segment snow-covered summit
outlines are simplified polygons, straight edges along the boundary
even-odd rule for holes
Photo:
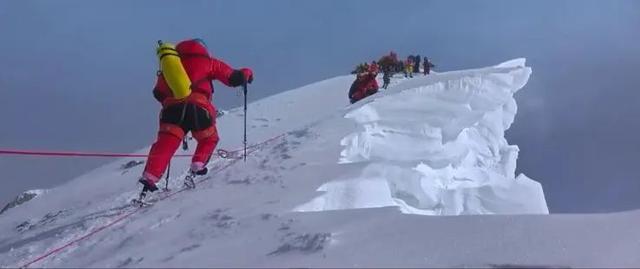
[[[502,136],[513,120],[516,109],[513,94],[525,84],[531,71],[522,60],[514,60],[494,67],[438,74],[411,79],[394,78],[391,88],[350,106],[346,94],[354,76],[336,77],[250,103],[248,114],[249,142],[269,141],[251,149],[246,164],[240,160],[213,158],[209,165],[210,173],[199,182],[196,189],[177,193],[189,163],[189,158],[173,158],[170,181],[171,195],[148,208],[136,209],[129,202],[140,189],[135,182],[143,167],[136,159],[121,159],[48,191],[35,199],[0,215],[0,267],[18,267],[33,261],[32,267],[330,267],[557,266],[639,266],[640,261],[635,254],[640,247],[640,234],[636,228],[640,215],[636,212],[607,215],[549,216],[540,185],[522,175],[514,175],[517,147],[508,145]],[[238,107],[217,118],[221,138],[220,149],[236,149],[242,145],[243,111]],[[474,216],[425,216],[421,214]]]
[[[345,118],[352,119],[357,125],[356,129],[341,140],[342,149],[339,163],[358,163],[364,165],[356,177],[345,177],[323,185],[318,189],[327,193],[298,209],[304,211],[390,206],[399,206],[403,212],[433,215],[483,214],[498,213],[510,214],[533,213],[548,213],[541,185],[523,175],[515,176],[518,148],[507,143],[503,133],[513,122],[517,107],[513,94],[525,85],[532,70],[525,66],[525,59],[517,59],[492,67],[417,78],[395,85],[383,94],[368,99],[346,110]]]

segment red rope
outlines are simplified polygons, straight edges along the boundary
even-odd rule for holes
[[[19,268],[26,268],[31,265],[48,257],[53,254],[61,251],[72,245],[81,241],[93,235],[114,225],[139,211],[142,207],[137,207],[136,209],[118,218],[111,222],[92,231],[81,237],[71,241],[64,245],[54,249],[23,265]]]
[[[26,268],[31,265],[42,260],[67,248],[70,246],[90,237],[114,225],[131,216],[140,211],[141,207],[137,207],[136,209],[128,213],[124,214],[125,211],[122,211],[118,216],[120,216],[107,224],[97,228],[88,233],[83,236],[73,240],[59,247],[55,248],[40,256],[32,260],[20,267],[21,268]],[[247,148],[256,148],[260,146],[268,143],[272,141],[285,136],[284,133],[257,144],[255,144]],[[164,200],[173,196],[186,190],[185,187],[181,189],[170,193],[169,194],[158,199],[158,202]],[[227,168],[236,163],[236,162],[241,159],[237,158],[230,162],[226,165],[221,167],[214,171],[214,174],[219,172]],[[201,183],[211,178],[212,177],[205,177],[196,183]],[[250,154],[258,150],[254,149],[246,154]],[[235,150],[230,152],[238,152],[243,150],[241,149],[239,150]]]
[[[149,154],[135,154],[121,153],[99,152],[79,152],[57,151],[46,151],[24,150],[16,150],[0,149],[0,155],[15,155],[38,156],[46,156],[69,157],[149,157]],[[176,154],[172,157],[192,157],[192,154]],[[280,135],[263,142],[267,142],[280,137],[284,135]],[[247,148],[255,147],[257,145],[252,145]],[[238,152],[242,150],[236,150],[231,152]]]
[[[94,152],[75,152],[53,151],[40,151],[18,150],[0,150],[0,154],[9,155],[18,155],[41,156],[47,156],[70,157],[148,157],[148,154],[136,154],[116,153]],[[173,157],[189,157],[194,156],[187,154],[177,154]]]

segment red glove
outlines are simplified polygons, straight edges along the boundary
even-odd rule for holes
[[[247,68],[243,68],[239,70],[241,71],[244,76],[245,82],[250,83],[252,83],[253,79],[253,73],[251,69]]]

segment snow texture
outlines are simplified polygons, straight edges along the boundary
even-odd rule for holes
[[[8,203],[0,210],[0,214],[2,214],[8,210],[17,207],[22,204],[27,202],[45,193],[46,191],[47,190],[38,189],[36,190],[29,190],[24,192],[19,195],[12,201]]]
[[[586,215],[548,215],[541,186],[523,175],[514,176],[518,147],[508,145],[503,134],[513,121],[516,110],[513,94],[525,85],[531,71],[521,58],[492,67],[422,76],[411,79],[393,78],[391,88],[350,106],[346,94],[354,76],[341,76],[282,93],[250,104],[247,117],[250,143],[260,142],[281,134],[286,135],[258,147],[245,161],[215,158],[207,165],[211,171],[195,189],[182,192],[140,210],[114,225],[35,263],[31,267],[427,267],[640,267],[640,232],[637,228],[640,212]],[[47,252],[111,223],[118,218],[134,211],[129,202],[140,191],[136,181],[143,168],[140,157],[117,160],[47,192],[0,215],[0,267],[19,267]],[[219,147],[230,150],[242,145],[243,110],[237,107],[226,112],[217,119],[221,139]],[[173,158],[169,188],[178,190],[189,166],[189,158]],[[189,151],[179,153],[192,153],[194,140],[190,140]]]
[[[522,174],[515,178],[516,161],[518,154],[518,146],[509,146],[503,134],[513,122],[517,107],[513,94],[525,85],[532,70],[525,66],[525,59],[517,59],[496,66],[473,71],[459,72],[439,76],[437,80],[426,77],[397,85],[380,97],[372,98],[346,113],[345,117],[358,123],[357,131],[349,134],[341,140],[342,149],[340,163],[361,163],[366,164],[356,177],[327,183],[318,189],[326,194],[297,209],[301,211],[310,211],[391,206],[398,206],[406,213],[434,215],[484,214],[499,213],[506,214],[529,213],[548,214],[541,185]]]

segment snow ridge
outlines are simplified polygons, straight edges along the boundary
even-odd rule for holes
[[[317,189],[327,193],[296,209],[300,211],[314,211],[391,206],[398,206],[405,213],[434,215],[489,214],[548,214],[548,210],[540,184],[523,175],[515,176],[518,146],[508,144],[503,135],[513,122],[517,109],[513,95],[525,85],[531,73],[531,69],[525,66],[525,59],[517,59],[491,67],[445,74],[436,80],[427,77],[409,80],[397,85],[383,94],[356,105],[345,113],[344,117],[353,120],[358,126],[358,130],[345,136],[340,142],[344,149],[340,152],[339,164],[366,163],[359,176],[347,180],[331,181]]]

